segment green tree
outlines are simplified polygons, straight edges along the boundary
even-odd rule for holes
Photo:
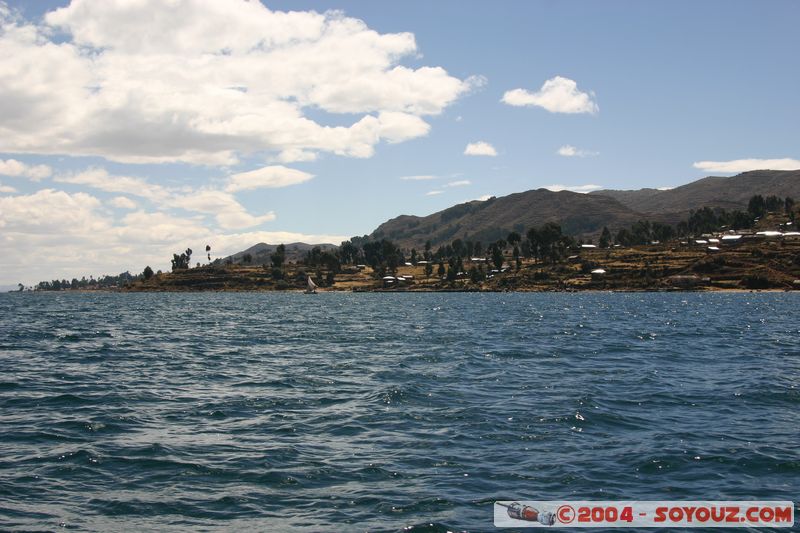
[[[539,229],[535,227],[531,227],[526,233],[529,252],[530,256],[537,260],[541,258],[541,241],[540,236]]]
[[[776,212],[783,209],[784,205],[784,200],[774,195],[771,195],[765,198],[765,207],[766,211],[771,212]]]
[[[608,228],[604,226],[599,240],[599,246],[602,248],[609,248],[611,241],[611,234]]]
[[[341,243],[339,250],[340,257],[342,262],[346,264],[353,264],[357,262],[359,255],[359,247],[352,242],[353,241],[348,240]]]
[[[486,277],[482,270],[478,269],[474,264],[469,271],[470,280],[474,283],[479,283]]]
[[[286,253],[284,244],[279,244],[276,248],[274,252],[270,256],[270,260],[274,268],[282,269],[285,261]]]
[[[153,270],[150,266],[146,266],[143,272],[143,276],[144,280],[148,280],[152,278],[154,274]]]
[[[500,243],[505,241],[499,240],[498,241],[490,245],[490,253],[492,257],[492,261],[498,271],[501,269],[504,261],[504,257],[503,250]]]
[[[192,251],[189,247],[187,250],[179,255],[177,254],[173,254],[173,259],[171,260],[172,266],[173,271],[184,269],[188,269],[189,267]]]
[[[455,239],[452,243],[453,254],[463,257],[465,254],[465,247],[463,241],[460,239]]]
[[[766,211],[766,203],[764,198],[760,195],[756,195],[751,197],[748,203],[748,211],[753,217],[758,218],[762,217]]]

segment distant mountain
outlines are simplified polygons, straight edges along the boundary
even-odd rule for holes
[[[260,264],[269,263],[271,254],[274,253],[278,245],[274,244],[259,243],[247,249],[224,258],[215,260],[212,264],[226,264],[229,260],[236,264],[242,264],[244,256],[248,254],[252,255],[252,264]],[[320,247],[323,251],[328,250],[337,249],[338,246],[331,244],[310,244],[299,242],[295,243],[285,244],[287,262],[294,262],[304,258],[307,252],[315,247]]]
[[[612,197],[632,210],[647,214],[664,214],[668,213],[681,214],[707,206],[712,207],[720,207],[731,210],[746,209],[749,199],[754,195],[760,194],[764,196],[775,195],[782,197],[790,196],[800,201],[800,170],[790,171],[757,170],[730,177],[708,177],[668,190],[647,189],[633,190],[606,190],[594,191],[591,195]]]
[[[486,200],[463,203],[424,217],[403,215],[383,223],[369,236],[373,239],[386,238],[406,248],[421,248],[428,239],[434,246],[460,238],[487,243],[507,235],[511,230],[524,233],[528,228],[550,222],[559,222],[564,232],[574,235],[593,235],[600,232],[605,225],[612,229],[630,225],[644,217],[612,197],[600,195],[588,195],[565,191],[554,192],[546,189],[539,189]]]
[[[382,224],[368,236],[371,240],[386,238],[407,249],[414,247],[420,250],[429,239],[434,247],[458,238],[488,243],[507,236],[510,231],[524,232],[529,228],[549,222],[558,222],[565,233],[575,236],[596,237],[605,225],[613,232],[641,220],[676,223],[687,218],[688,212],[707,206],[746,210],[749,199],[754,195],[790,197],[800,200],[800,171],[757,170],[730,177],[707,177],[673,189],[603,190],[584,195],[567,191],[552,192],[546,189],[537,189],[488,200],[463,203],[424,217],[401,215]],[[241,264],[244,254],[252,254],[254,264],[267,263],[276,246],[262,243],[217,262],[230,260]],[[287,261],[300,260],[312,246],[319,246],[324,250],[337,248],[331,244],[316,245],[293,243],[287,245]]]

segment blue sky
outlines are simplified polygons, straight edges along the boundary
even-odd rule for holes
[[[142,13],[124,12],[116,0],[97,2],[7,2],[0,47],[13,51],[16,62],[0,63],[0,76],[30,79],[30,96],[19,86],[0,109],[0,241],[9,251],[1,261],[3,283],[116,272],[168,266],[169,251],[211,243],[221,255],[263,240],[321,239],[370,233],[382,221],[400,214],[424,215],[463,201],[543,187],[606,188],[673,187],[710,174],[727,174],[758,167],[797,168],[800,155],[796,125],[800,122],[800,35],[796,30],[800,4],[789,1],[582,2],[554,1],[480,2],[263,2],[268,9],[248,15],[238,1],[210,7],[206,0],[185,0],[167,29],[186,24],[181,42],[160,41],[166,32],[143,38],[141,32],[159,30],[159,2],[142,2]],[[206,85],[246,78],[266,56],[237,50],[240,35],[271,38],[287,29],[298,32],[266,50],[274,64],[242,90],[243,104],[213,108],[219,100]],[[188,92],[182,67],[206,54],[211,28],[222,48],[230,46],[216,26],[221,5],[231,38],[230,66],[221,58],[223,76],[210,70],[192,79],[205,101]],[[320,21],[297,13],[342,11],[327,18],[329,28],[339,25],[366,44],[339,50],[335,39],[321,49],[331,56],[307,58],[297,35],[314,45],[313,27]],[[563,112],[565,108],[534,95],[551,79],[571,82],[584,103],[583,112]],[[237,190],[232,176],[272,166],[308,173],[285,187],[259,176]],[[367,116],[378,135],[327,136],[304,125],[351,127]],[[275,98],[296,108],[263,111],[273,100],[255,98],[281,84],[295,84]],[[506,92],[521,88],[540,105],[511,105],[502,102]],[[370,78],[372,97],[337,74],[349,68],[357,81]],[[490,143],[497,155],[464,155],[468,143]],[[295,74],[293,61],[320,60],[316,73]],[[399,81],[386,73],[401,65],[408,75]],[[50,63],[75,69],[50,77]],[[242,138],[241,147],[220,141],[215,136]],[[181,156],[163,147],[180,138]],[[296,12],[272,26],[270,20],[288,10]],[[291,61],[282,64],[273,58],[287,49]],[[290,157],[285,150],[298,145],[303,155]],[[38,40],[25,39],[24,28],[38,32]],[[387,35],[411,33],[396,44]],[[139,71],[126,77],[125,70],[136,61]],[[401,180],[408,176],[432,176],[426,180]],[[141,227],[158,227],[150,236]]]

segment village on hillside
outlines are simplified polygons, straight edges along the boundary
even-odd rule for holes
[[[192,268],[192,249],[173,255],[171,272],[153,271],[148,265],[142,273],[41,282],[33,290],[45,291],[78,290],[153,291],[280,291],[305,289],[309,279],[322,291],[480,291],[681,290],[800,290],[800,232],[796,227],[796,208],[791,198],[753,196],[746,212],[701,208],[675,226],[656,222],[638,221],[629,228],[621,228],[614,234],[605,227],[597,239],[566,235],[558,223],[549,222],[522,232],[513,231],[486,245],[478,241],[459,239],[433,247],[429,240],[418,250],[404,248],[385,238],[355,237],[338,246],[282,245],[258,245],[244,252],[212,261],[209,245],[206,249],[207,263],[196,262]]]

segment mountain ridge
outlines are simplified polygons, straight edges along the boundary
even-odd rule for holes
[[[666,213],[684,213],[704,207],[718,207],[728,209],[745,209],[750,198],[755,195],[774,195],[786,197],[800,198],[800,170],[787,171],[773,170],[756,170],[742,173],[730,177],[708,176],[671,189],[605,190],[593,191],[590,195],[608,196],[616,199],[633,210],[647,214]]]
[[[523,232],[531,227],[550,222],[560,223],[565,234],[594,239],[605,226],[613,231],[630,226],[640,220],[673,224],[686,219],[691,211],[706,207],[716,207],[731,210],[746,210],[749,199],[756,194],[800,198],[800,171],[756,170],[729,177],[709,176],[672,189],[602,190],[586,194],[564,191],[555,192],[545,189],[536,189],[482,201],[476,200],[456,205],[426,216],[400,215],[381,224],[368,237],[372,239],[388,239],[405,248],[420,247],[429,239],[434,246],[458,238],[486,242],[506,237],[509,231]]]

